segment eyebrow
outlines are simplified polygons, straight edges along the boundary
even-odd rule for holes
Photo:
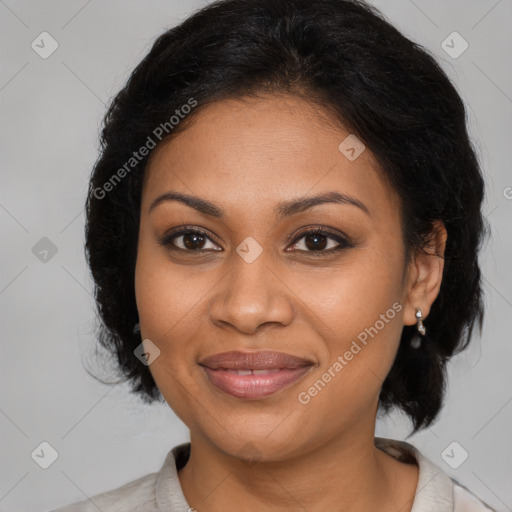
[[[326,203],[347,204],[357,207],[368,215],[370,215],[369,209],[359,200],[345,194],[332,191],[313,196],[308,196],[298,199],[285,201],[278,204],[274,209],[274,213],[279,220],[292,215],[303,212],[315,206]],[[208,216],[220,219],[225,218],[225,212],[219,205],[198,197],[181,193],[174,191],[169,191],[160,195],[153,200],[148,211],[150,212],[160,204],[169,201],[178,201]]]

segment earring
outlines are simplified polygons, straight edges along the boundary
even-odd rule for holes
[[[410,342],[410,346],[415,349],[418,349],[421,345],[423,338],[426,334],[426,330],[423,324],[423,316],[420,308],[416,308],[415,316],[417,320],[416,328],[418,332],[412,338]]]
[[[133,334],[136,335],[140,333],[140,325],[138,321],[134,326],[133,329]]]
[[[419,333],[423,336],[425,336],[426,332],[426,330],[423,324],[423,316],[420,308],[416,308],[416,311],[415,316],[417,320],[417,324],[416,326]]]

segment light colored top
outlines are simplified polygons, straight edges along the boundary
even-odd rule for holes
[[[93,496],[88,499],[59,508],[51,512],[122,512],[191,512],[195,510],[189,506],[185,498],[179,481],[178,472],[187,462],[190,452],[190,443],[183,443],[170,450],[159,472],[146,475],[115,489]],[[419,477],[411,512],[488,512],[493,510],[455,480],[451,478],[410,444],[406,442],[376,437],[374,445],[399,460],[417,464],[419,468]]]

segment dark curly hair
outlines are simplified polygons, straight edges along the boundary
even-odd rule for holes
[[[163,399],[148,368],[133,355],[142,338],[132,330],[138,320],[134,284],[142,184],[150,151],[136,152],[156,138],[158,143],[185,129],[206,104],[222,99],[281,92],[298,95],[320,106],[364,142],[380,164],[383,177],[394,187],[401,199],[402,224],[407,256],[424,249],[434,221],[442,221],[448,232],[442,286],[425,323],[430,341],[415,349],[410,346],[415,326],[404,326],[396,359],[382,387],[379,402],[385,413],[396,405],[412,418],[414,432],[431,424],[442,406],[445,387],[445,365],[450,356],[466,347],[475,326],[482,329],[483,307],[478,252],[487,227],[481,212],[484,184],[475,151],[467,134],[465,106],[456,90],[431,54],[390,25],[379,11],[360,0],[221,0],[210,4],[158,37],[149,52],[137,66],[120,92],[111,100],[101,133],[101,152],[91,175],[86,203],[86,256],[95,284],[95,299],[101,321],[97,328],[99,342],[115,359],[123,381],[130,381],[132,391],[146,402]],[[169,121],[172,115],[188,112],[183,105],[198,105],[177,124]]]

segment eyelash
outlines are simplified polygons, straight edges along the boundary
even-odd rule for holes
[[[299,234],[292,242],[291,246],[295,245],[304,238],[310,235],[321,235],[336,241],[339,245],[328,250],[310,251],[312,250],[298,250],[298,252],[307,253],[315,257],[329,255],[344,249],[354,247],[346,238],[323,228],[317,227],[305,231]],[[180,231],[172,231],[164,236],[158,243],[171,251],[179,251],[193,253],[200,253],[204,251],[221,252],[216,250],[206,249],[189,250],[176,247],[173,243],[174,239],[184,235],[189,235],[194,234],[202,236],[215,243],[205,232],[189,226],[183,226]]]

